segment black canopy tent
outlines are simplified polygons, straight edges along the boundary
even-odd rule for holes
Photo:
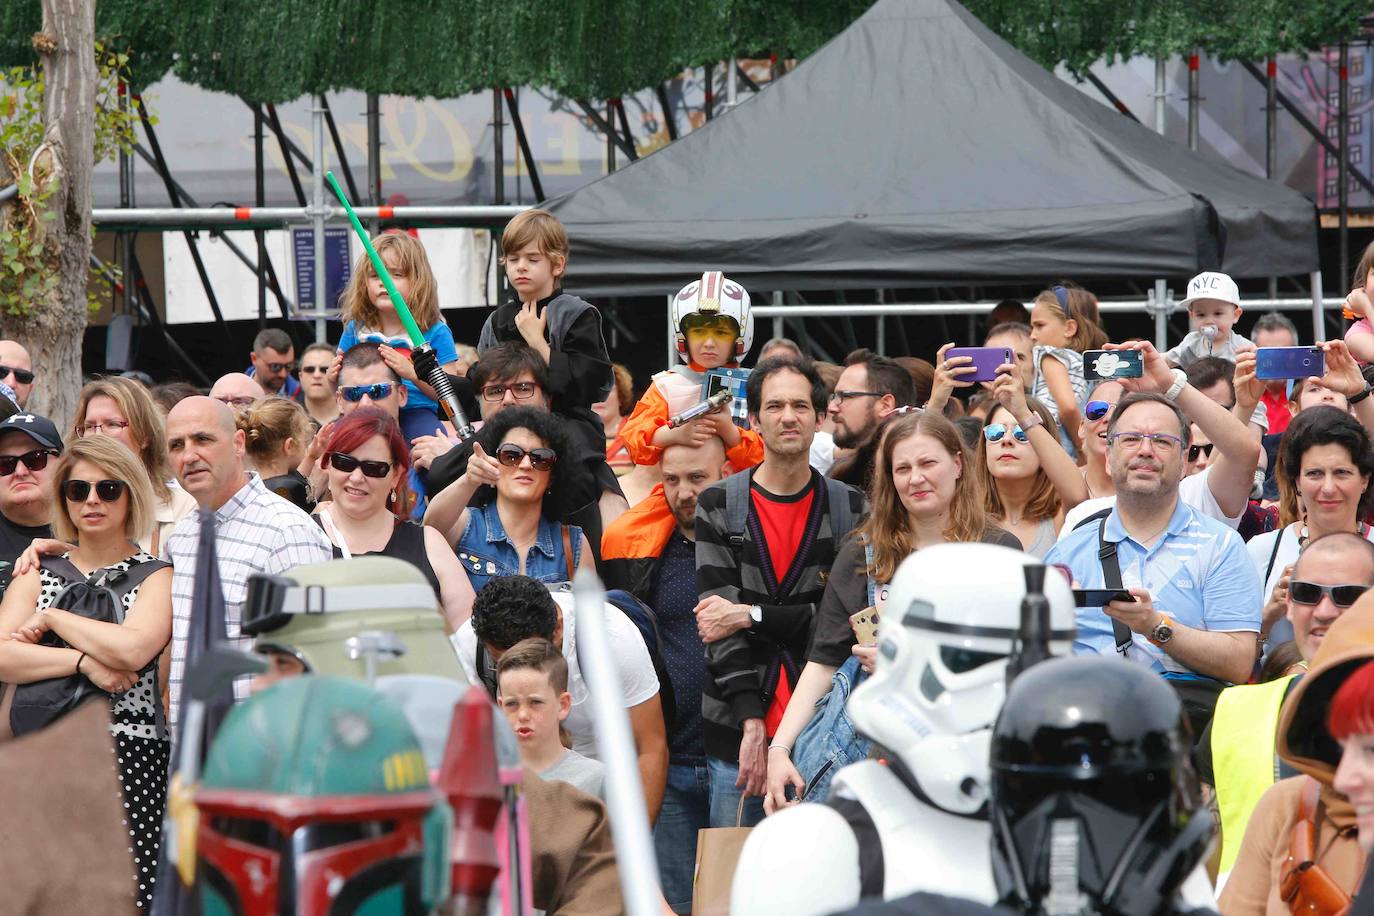
[[[1240,277],[1300,274],[1317,270],[1317,218],[1312,202],[1285,186],[1252,176],[1186,149],[1084,95],[1020,53],[953,0],[882,0],[777,83],[675,143],[548,205],[568,227],[574,247],[569,284],[588,294],[627,295],[671,292],[704,268],[720,269],[754,289],[892,288],[1046,278],[1177,277],[1216,267]]]

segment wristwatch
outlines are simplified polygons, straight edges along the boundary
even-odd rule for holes
[[[1170,401],[1174,401],[1186,386],[1188,384],[1186,372],[1180,368],[1173,368],[1172,373],[1174,378],[1174,382],[1164,393],[1164,397]]]
[[[1161,614],[1161,620],[1150,632],[1147,636],[1147,639],[1156,646],[1161,647],[1170,641],[1174,634],[1173,620],[1165,614]]]
[[[1353,406],[1363,401],[1369,397],[1372,389],[1370,384],[1367,381],[1364,389],[1352,396],[1348,397],[1347,402],[1349,406]]]
[[[1031,411],[1028,418],[1023,421],[1018,421],[1018,424],[1023,432],[1027,433],[1036,426],[1041,426],[1045,423],[1039,412]]]
[[[760,605],[755,604],[750,607],[749,612],[752,622],[756,624],[761,623],[762,619],[762,609]]]

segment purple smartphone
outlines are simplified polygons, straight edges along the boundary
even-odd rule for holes
[[[997,370],[1002,364],[1014,364],[1014,357],[1010,348],[988,347],[955,347],[945,352],[946,360],[958,357],[972,357],[971,367],[976,370],[972,375],[964,374],[958,376],[959,380],[967,382],[979,382],[996,380]]]
[[[1256,378],[1266,380],[1293,379],[1307,377],[1322,377],[1325,373],[1324,351],[1319,347],[1307,346],[1277,347],[1258,348],[1256,352]]]

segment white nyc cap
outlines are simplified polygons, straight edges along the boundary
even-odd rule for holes
[[[1186,309],[1195,301],[1203,299],[1219,300],[1240,307],[1241,305],[1239,290],[1236,284],[1228,275],[1218,272],[1203,272],[1190,279],[1187,290],[1187,297],[1179,304]]]

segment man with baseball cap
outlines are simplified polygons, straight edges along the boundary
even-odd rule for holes
[[[34,538],[52,538],[49,522],[53,499],[52,485],[53,459],[63,451],[63,442],[54,423],[47,418],[34,414],[21,412],[10,415],[0,425],[0,564],[0,593],[9,583],[13,564]]]
[[[1188,309],[1193,329],[1180,344],[1167,352],[1166,357],[1170,364],[1186,370],[1192,362],[1205,357],[1217,357],[1234,363],[1239,353],[1255,349],[1253,343],[1231,330],[1242,312],[1239,290],[1235,282],[1225,273],[1206,271],[1189,280],[1187,296],[1180,305]]]

